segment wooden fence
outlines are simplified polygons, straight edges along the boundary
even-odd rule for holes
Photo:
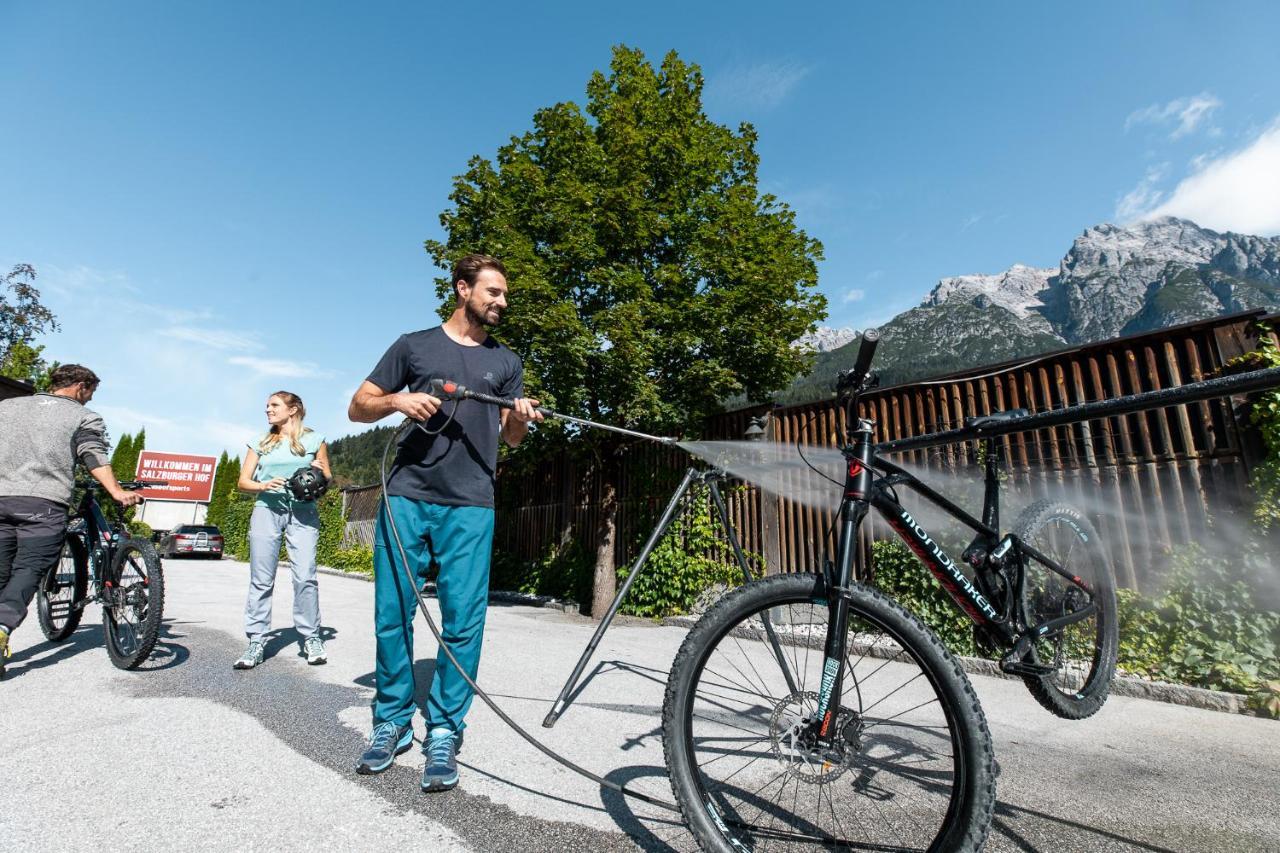
[[[1010,511],[1040,496],[1063,496],[1084,507],[1111,548],[1119,581],[1127,587],[1147,588],[1160,577],[1163,558],[1172,548],[1204,538],[1213,525],[1240,513],[1248,501],[1248,474],[1262,451],[1248,427],[1245,400],[1234,398],[1177,406],[1011,435],[999,439],[1007,470],[1006,528],[1015,520]],[[1263,312],[1252,312],[1055,352],[1031,359],[980,368],[934,380],[881,389],[865,396],[859,415],[875,420],[880,441],[961,427],[965,418],[1019,407],[1038,412],[1178,385],[1213,375],[1228,359],[1256,348],[1255,327]],[[495,548],[529,560],[575,545],[594,552],[599,533],[600,481],[593,467],[565,455],[543,461],[530,473],[499,478]],[[743,485],[729,493],[730,514],[746,549],[762,555],[769,571],[811,571],[834,549],[832,526],[838,491],[828,507]],[[621,566],[631,557],[691,459],[677,448],[638,444],[627,449],[615,560]],[[832,449],[843,427],[844,411],[830,400],[778,408],[757,407],[723,414],[709,421],[703,438],[741,440],[754,417],[767,416],[766,441]],[[896,458],[979,514],[982,473],[971,442],[901,453]],[[348,492],[353,522],[373,516],[369,497],[377,489]],[[861,546],[866,552],[873,538],[889,538],[888,526],[878,519],[866,526]],[[918,507],[903,493],[904,504]]]

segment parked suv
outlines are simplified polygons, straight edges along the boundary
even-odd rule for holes
[[[218,559],[222,557],[224,541],[220,529],[212,525],[181,525],[169,531],[160,541],[159,548],[161,557],[199,556]]]

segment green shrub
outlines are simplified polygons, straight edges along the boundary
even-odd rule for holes
[[[715,585],[736,586],[742,582],[742,571],[728,551],[727,540],[723,537],[719,517],[707,491],[700,490],[673,522],[666,534],[656,545],[631,588],[620,610],[629,614],[656,618],[688,612],[703,592]],[[628,568],[618,571],[620,585],[628,577]],[[754,554],[747,559],[761,562]]]
[[[254,496],[235,492],[228,495],[220,526],[224,537],[224,552],[241,560],[247,560],[249,556],[248,534],[249,530],[249,522],[255,500]]]
[[[490,588],[582,601],[586,601],[590,594],[594,557],[575,538],[563,547],[551,546],[536,560],[522,560],[507,552],[495,550],[491,565]]]
[[[335,550],[327,562],[319,561],[324,565],[344,571],[373,577],[373,549],[366,545],[358,545],[351,548]]]
[[[891,596],[930,627],[950,650],[958,654],[971,656],[976,653],[973,624],[959,609],[931,573],[904,544],[896,540],[874,542],[873,546],[874,586]]]
[[[1209,557],[1196,547],[1183,548],[1171,559],[1165,592],[1149,600],[1129,591],[1121,592],[1119,666],[1129,672],[1162,680],[1239,693],[1251,693],[1262,690],[1266,681],[1280,679],[1280,613],[1260,608],[1255,587],[1245,578],[1239,558]]]
[[[134,519],[127,522],[127,528],[131,537],[144,539],[149,541],[154,533],[153,529],[150,525],[143,521]]]

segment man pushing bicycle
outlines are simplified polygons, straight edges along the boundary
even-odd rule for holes
[[[521,359],[487,333],[507,307],[507,280],[502,262],[484,255],[468,255],[456,263],[452,276],[456,308],[442,326],[400,336],[352,398],[348,413],[352,421],[370,423],[397,412],[421,423],[402,440],[387,479],[387,496],[378,513],[375,548],[376,693],[370,742],[356,767],[362,775],[381,772],[412,745],[414,704],[413,631],[416,597],[387,524],[389,511],[402,538],[416,585],[421,584],[432,557],[439,565],[438,590],[445,642],[473,680],[477,674],[486,612],[494,516],[494,487],[499,437],[513,448],[524,439],[531,421],[543,420],[536,400],[524,399]],[[427,725],[422,791],[444,791],[458,783],[456,757],[474,691],[441,650],[424,712]],[[484,393],[517,399],[511,410],[460,401],[445,402],[429,393],[432,380],[450,380]]]
[[[0,524],[0,677],[9,653],[9,637],[24,620],[42,575],[58,561],[66,531],[67,511],[73,496],[75,464],[79,461],[118,504],[127,507],[138,503],[142,498],[121,488],[109,464],[105,425],[101,416],[86,408],[101,381],[90,369],[72,363],[56,368],[51,375],[50,392],[0,401]]]

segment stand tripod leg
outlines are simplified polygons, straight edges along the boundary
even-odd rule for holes
[[[569,703],[569,699],[588,661],[594,652],[624,599],[647,559],[676,516],[680,501],[687,492],[699,471],[689,467],[683,480],[668,504],[634,563],[625,581],[596,630],[543,722],[543,727],[552,728]]]
[[[711,480],[709,489],[720,516],[725,532],[744,577],[744,583],[749,583],[754,579],[728,515],[727,508],[721,495],[716,480]],[[784,654],[767,610],[761,614],[764,629],[789,690],[793,695],[799,691],[790,668]]]

